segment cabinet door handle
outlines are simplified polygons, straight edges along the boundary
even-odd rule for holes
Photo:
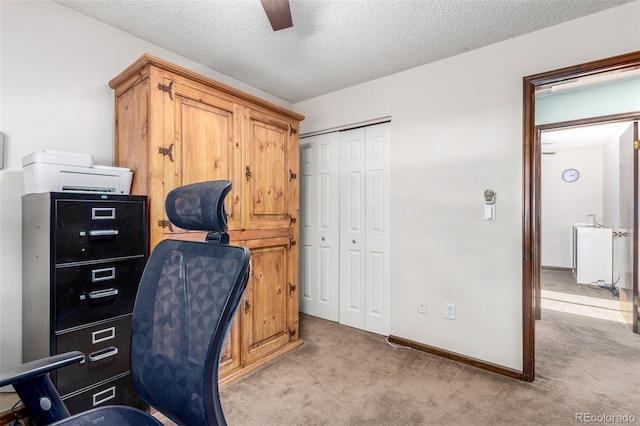
[[[115,230],[111,229],[113,230],[95,230],[89,231],[89,237],[98,237],[113,236],[117,236],[119,232],[117,231],[119,230]]]
[[[118,354],[118,348],[116,347],[110,347],[100,351],[98,351],[88,355],[89,361],[94,362],[102,360],[106,358],[114,356]]]
[[[89,292],[87,296],[83,295],[85,294],[80,295],[80,300],[84,300],[87,298],[91,301],[100,299],[110,297],[116,296],[118,293],[118,289],[114,288],[109,288],[111,289],[107,289],[94,291]]]
[[[245,173],[246,179],[249,180],[252,176],[252,174],[249,166],[246,166]]]

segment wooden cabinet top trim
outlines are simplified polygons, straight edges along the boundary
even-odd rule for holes
[[[164,60],[149,54],[145,54],[118,75],[109,81],[109,85],[113,90],[136,73],[140,73],[142,68],[150,65],[173,73],[181,75],[189,79],[229,94],[235,97],[272,110],[298,121],[302,121],[305,117],[302,115],[234,88],[202,75]]]

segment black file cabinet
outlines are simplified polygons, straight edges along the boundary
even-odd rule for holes
[[[105,404],[121,404],[144,408],[144,404],[135,393],[130,376],[130,349],[131,317],[138,286],[148,255],[147,196],[50,192],[24,195],[22,199],[23,273],[23,362],[77,349],[87,356],[83,364],[69,366],[52,373],[51,377],[69,410],[72,414]]]

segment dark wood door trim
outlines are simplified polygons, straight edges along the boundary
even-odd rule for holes
[[[535,89],[543,85],[562,82],[574,78],[593,75],[640,66],[640,51],[590,62],[530,76],[523,78],[523,221],[523,252],[522,256],[523,266],[522,310],[523,322],[523,368],[521,380],[533,382],[535,375],[535,333],[536,303],[536,288],[539,289],[540,249],[540,143],[536,142],[535,111]]]
[[[595,124],[605,124],[619,122],[627,122],[636,121],[640,115],[640,111],[633,112],[630,112],[582,119],[550,123],[536,126],[536,129],[541,131],[550,130],[554,130],[586,126],[591,126]]]
[[[638,283],[638,225],[639,227],[638,218],[639,211],[638,202],[638,193],[639,189],[638,185],[639,163],[637,150],[634,150],[634,159],[633,163],[634,171],[634,191],[633,236],[633,260],[632,283],[632,329],[634,333],[640,333],[639,324],[639,314],[638,310],[640,302]],[[640,139],[639,135],[638,120],[632,125],[634,126],[633,133],[634,144]],[[640,118],[639,116],[636,120]]]

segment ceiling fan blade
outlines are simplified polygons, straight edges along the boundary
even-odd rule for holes
[[[260,0],[268,18],[274,31],[276,31],[293,26],[292,18],[289,4],[289,0]]]

